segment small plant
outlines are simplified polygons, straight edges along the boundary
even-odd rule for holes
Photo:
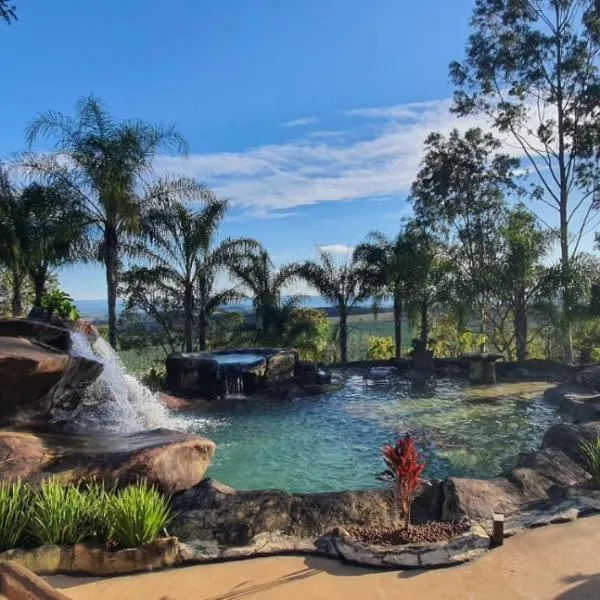
[[[405,529],[409,529],[412,503],[420,481],[420,477],[425,467],[419,460],[418,452],[410,435],[407,433],[403,439],[399,439],[394,447],[387,443],[383,448],[382,452],[384,460],[388,469],[387,473],[392,476],[395,482],[395,489],[405,521],[404,525]]]
[[[586,464],[586,468],[591,475],[593,483],[600,486],[600,437],[598,437],[592,442],[581,443],[580,452]]]
[[[27,528],[31,513],[31,494],[28,488],[24,486],[21,482],[10,483],[6,482],[0,482],[0,551],[3,551],[24,545],[27,540]]]
[[[76,321],[80,316],[78,311],[74,304],[72,298],[65,292],[57,289],[43,295],[41,301],[41,306],[47,313],[50,320],[54,314],[63,319],[70,321]]]
[[[31,535],[35,540],[43,544],[72,545],[94,537],[97,522],[95,517],[97,509],[93,503],[97,496],[75,486],[63,484],[54,479],[43,483],[33,495],[32,512],[28,528]]]
[[[367,339],[368,348],[367,353],[368,359],[373,360],[386,360],[394,358],[395,354],[395,346],[393,338],[390,336],[369,336]]]
[[[137,547],[154,541],[171,520],[172,516],[168,498],[159,493],[154,487],[149,486],[144,481],[122,489],[110,498],[109,518],[110,526],[110,541],[120,547]]]

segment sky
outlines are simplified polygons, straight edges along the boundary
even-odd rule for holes
[[[0,54],[3,58],[0,86],[0,158],[24,148],[24,128],[35,113],[51,109],[71,114],[76,100],[91,93],[102,99],[116,119],[137,118],[178,126],[192,149],[189,157],[159,156],[156,162],[157,171],[193,175],[233,203],[222,231],[223,236],[249,236],[262,241],[278,264],[314,256],[316,246],[326,247],[343,257],[373,229],[394,235],[411,209],[406,196],[422,157],[423,140],[429,132],[481,124],[477,119],[459,119],[448,112],[453,88],[448,75],[448,62],[463,57],[473,0],[429,0],[417,3],[404,0],[122,0],[15,0],[19,21],[10,26],[0,25]],[[59,274],[60,285],[76,299],[106,298],[104,272],[99,266],[64,268]],[[48,143],[40,142],[35,149],[49,150]]]

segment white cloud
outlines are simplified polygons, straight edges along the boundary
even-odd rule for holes
[[[485,120],[476,117],[458,118],[449,112],[450,98],[381,108],[359,109],[346,113],[354,116],[346,131],[337,131],[334,137],[316,137],[309,134],[290,142],[253,147],[241,152],[194,154],[187,158],[163,157],[158,162],[159,169],[190,175],[207,183],[219,194],[228,198],[243,211],[258,216],[268,216],[276,211],[287,217],[296,207],[312,205],[321,202],[340,202],[366,198],[405,197],[417,172],[423,152],[423,141],[432,130],[447,134],[454,126],[462,131],[475,126],[485,127]]]
[[[307,117],[303,118],[300,118],[288,121],[282,124],[283,127],[298,127],[310,125],[318,123],[320,121],[315,117]]]
[[[328,245],[322,245],[318,246],[319,249],[332,254],[339,255],[349,256],[353,251],[354,247],[342,244],[332,244]]]

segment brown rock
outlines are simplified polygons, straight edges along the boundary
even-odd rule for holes
[[[14,319],[0,320],[0,337],[22,337],[51,347],[62,352],[68,353],[71,348],[71,342],[70,333],[67,328],[36,320],[24,319]]]
[[[581,444],[585,442],[593,442],[596,438],[600,436],[600,421],[595,421],[577,425],[563,423],[554,425],[547,430],[542,441],[542,448],[554,448],[562,450],[566,453],[574,460],[578,462],[583,462],[580,451]]]
[[[8,480],[19,479],[36,484],[53,476],[67,483],[93,479],[103,481],[109,485],[116,484],[123,485],[144,479],[165,493],[181,492],[199,483],[203,478],[215,449],[215,444],[208,439],[166,430],[157,430],[129,435],[89,434],[85,436],[51,433],[7,431],[0,431],[0,478]]]
[[[467,517],[473,520],[479,520],[483,521],[490,520],[494,511],[498,511],[509,514],[517,511],[521,500],[521,496],[517,488],[505,478],[498,478],[487,480],[448,478],[443,485],[443,504],[441,517],[443,521],[459,521]]]
[[[81,398],[81,390],[91,384],[102,371],[102,364],[80,357],[73,357],[23,338],[7,337],[0,337],[0,423],[12,423],[47,422],[61,412],[74,409]]]

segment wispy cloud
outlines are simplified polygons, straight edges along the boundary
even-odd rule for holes
[[[300,118],[288,121],[282,124],[283,127],[300,127],[315,124],[320,121],[315,117],[306,117],[304,118]]]
[[[322,245],[318,246],[319,249],[326,252],[337,255],[343,255],[348,256],[354,251],[354,247],[342,244],[331,244],[329,245]]]
[[[159,162],[160,169],[194,176],[212,186],[216,192],[230,199],[245,212],[258,216],[267,216],[274,212],[287,217],[293,209],[322,202],[341,202],[362,199],[406,196],[419,167],[423,152],[423,140],[432,130],[447,134],[454,126],[462,131],[474,126],[487,126],[482,119],[473,117],[459,119],[449,112],[450,98],[436,101],[404,104],[390,107],[358,109],[345,113],[350,117],[347,128],[332,137],[307,134],[290,142],[253,147],[241,152],[194,154],[187,158],[162,157]]]

